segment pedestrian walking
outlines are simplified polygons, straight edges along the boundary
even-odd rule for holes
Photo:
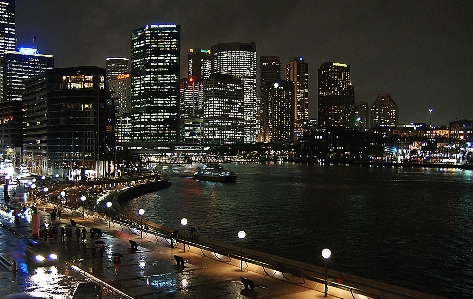
[[[66,235],[65,229],[62,225],[60,229],[61,242],[64,242],[65,240],[65,233]]]
[[[119,256],[114,256],[114,260],[113,261],[114,265],[115,275],[118,275],[118,272],[121,264],[121,260]]]
[[[87,236],[87,231],[85,227],[82,229],[82,240],[84,247],[85,245],[85,244]]]
[[[62,213],[60,208],[57,213],[57,216],[60,221],[61,219],[61,215]]]
[[[94,260],[96,256],[96,250],[95,246],[92,246],[91,249],[91,255]]]

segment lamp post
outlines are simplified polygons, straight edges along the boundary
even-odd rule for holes
[[[65,191],[61,191],[60,194],[61,198],[61,202],[65,202]]]
[[[324,297],[327,297],[328,286],[327,285],[327,261],[330,257],[331,256],[331,252],[328,248],[322,250],[322,255],[325,261],[325,284]]]
[[[187,224],[187,220],[186,218],[182,218],[181,220],[181,224],[182,224],[184,228],[183,229],[183,235],[185,238],[185,227]],[[184,251],[184,253],[186,249],[185,245],[185,242],[183,238],[183,243]]]
[[[242,271],[242,257],[243,259],[242,252],[242,242],[246,235],[247,234],[243,231],[239,231],[238,234],[238,236],[240,240],[241,257],[240,264],[240,271]]]
[[[430,120],[429,126],[431,127],[431,120],[432,116],[433,108],[429,108],[429,112]]]
[[[143,217],[144,212],[145,214],[145,210],[143,209],[139,209],[138,214],[139,214],[141,218],[141,222],[140,224],[141,228],[140,237],[142,240],[143,225],[143,221],[142,223]]]
[[[83,206],[83,219],[85,219],[85,204],[86,198],[83,194],[80,198],[81,202],[82,200]]]
[[[110,209],[112,206],[112,202],[107,202],[106,205],[107,209],[106,210],[108,215],[107,215],[109,219],[108,220],[108,227],[110,228],[111,215],[110,214]]]

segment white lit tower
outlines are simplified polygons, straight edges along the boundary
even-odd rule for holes
[[[15,0],[6,0],[4,1],[0,1],[0,59],[3,59],[4,53],[7,51],[16,51],[16,40],[15,17]],[[0,73],[0,97],[3,96],[3,73]]]
[[[179,124],[178,116],[179,110],[180,46],[180,26],[175,24],[150,24],[132,31],[131,77],[132,135],[133,141],[149,144],[158,143],[173,143],[178,140]]]
[[[245,134],[244,139],[244,143],[255,143],[260,126],[259,119],[259,105],[256,93],[257,87],[257,64],[256,43],[241,43],[235,42],[233,43],[220,43],[211,47],[212,61],[212,74],[226,74],[231,75],[242,81],[244,89]]]

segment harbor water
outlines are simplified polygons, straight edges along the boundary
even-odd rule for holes
[[[125,209],[134,214],[142,207],[145,211],[144,218],[174,229],[183,229],[180,220],[184,217],[188,219],[187,227],[194,226],[200,235],[240,246],[239,231],[243,230],[247,233],[241,244],[245,247],[323,267],[322,249],[328,248],[333,252],[327,267],[339,271],[450,298],[472,298],[473,291],[473,171],[457,169],[316,165],[286,164],[224,164],[225,168],[238,174],[237,183],[228,184],[200,181],[184,177],[174,177],[170,179],[172,187],[140,197],[129,202]]]

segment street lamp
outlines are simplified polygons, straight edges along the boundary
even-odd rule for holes
[[[322,250],[322,255],[325,261],[325,284],[324,297],[327,297],[328,286],[327,285],[327,261],[330,257],[331,256],[331,252],[328,248]]]
[[[183,229],[183,235],[185,238],[185,227],[187,224],[187,220],[186,218],[182,218],[181,220],[181,224],[182,224],[184,228]],[[185,242],[183,238],[183,243],[184,251],[184,253],[186,249],[185,245]]]
[[[140,223],[141,229],[141,233],[140,235],[142,236],[140,236],[142,240],[143,225],[143,221],[142,223],[143,217],[144,212],[145,214],[145,210],[143,209],[139,209],[138,214],[140,215],[141,219],[141,225]]]
[[[242,242],[246,235],[247,234],[243,231],[239,231],[238,234],[239,239],[240,237],[240,242],[241,254],[240,269],[242,272],[242,257],[243,259],[242,252]]]
[[[433,108],[429,108],[430,122],[430,128],[431,126],[431,120],[432,116]]]
[[[112,206],[112,202],[108,202],[106,203],[107,211],[106,209],[108,216],[109,219],[108,224],[109,229],[110,227],[111,216],[110,213],[110,209]]]
[[[83,194],[80,198],[81,202],[82,200],[83,206],[83,219],[85,219],[85,204],[86,198]]]

